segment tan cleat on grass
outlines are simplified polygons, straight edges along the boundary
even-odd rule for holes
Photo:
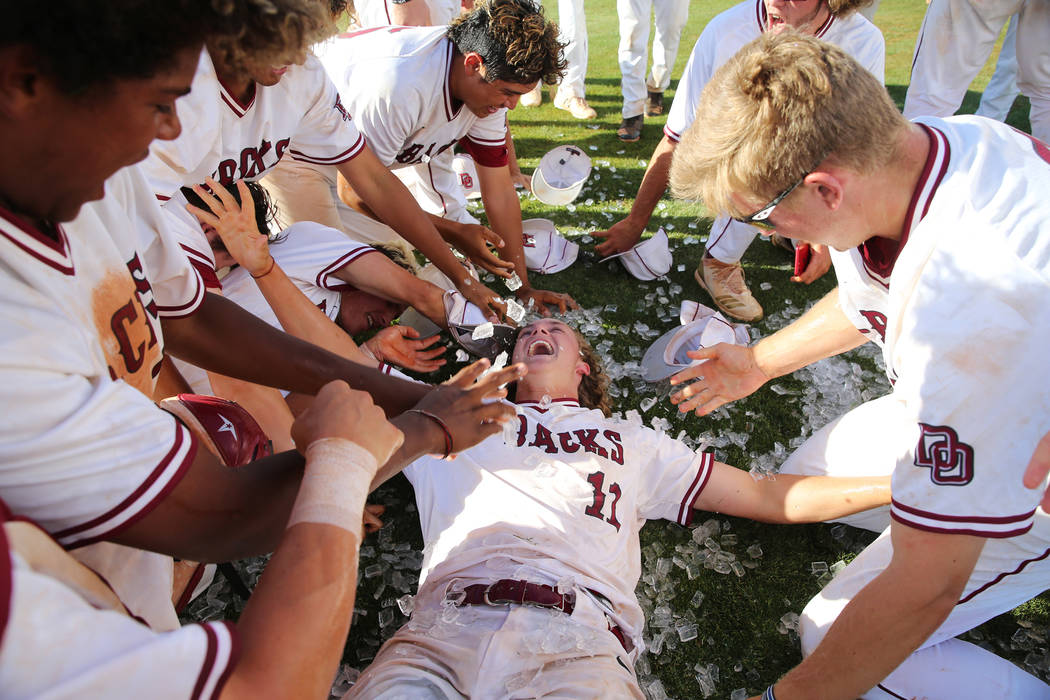
[[[694,273],[694,277],[699,285],[709,293],[717,307],[725,314],[735,319],[747,322],[759,321],[763,315],[763,309],[751,293],[746,284],[742,267],[739,263],[723,263],[713,258],[705,256]]]
[[[554,106],[559,109],[567,111],[575,118],[581,120],[586,120],[595,119],[597,115],[596,111],[590,106],[584,98],[576,96],[564,97],[560,93],[555,97]]]
[[[539,106],[542,102],[542,81],[536,85],[536,87],[521,96],[519,100],[519,105],[523,107],[530,108]]]

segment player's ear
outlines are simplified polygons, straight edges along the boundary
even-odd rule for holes
[[[482,58],[477,52],[469,52],[464,55],[464,66],[466,69],[468,74],[471,74],[480,72],[481,67],[484,63]]]
[[[575,373],[581,376],[588,376],[591,372],[591,368],[588,363],[581,359],[577,363],[575,370]]]
[[[41,78],[38,67],[39,61],[35,59],[32,50],[22,45],[12,45],[0,48],[0,114],[10,117],[17,116],[31,106],[34,98],[38,97]]]
[[[830,210],[837,210],[841,205],[844,194],[844,183],[839,177],[831,173],[818,170],[807,175],[804,182],[815,191],[824,205]]]

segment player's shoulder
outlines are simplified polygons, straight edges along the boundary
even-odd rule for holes
[[[372,248],[368,244],[350,239],[346,234],[339,230],[317,222],[307,221],[302,221],[293,224],[284,229],[276,242],[272,244],[271,249],[276,254],[284,250],[296,250],[314,247],[321,245],[344,248],[348,251],[367,248]]]
[[[843,17],[835,18],[822,38],[837,44],[851,53],[877,51],[885,52],[885,40],[881,31],[878,27],[859,12],[853,12]]]

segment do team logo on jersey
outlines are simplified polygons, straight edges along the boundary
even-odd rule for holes
[[[955,430],[948,426],[934,426],[919,422],[920,435],[916,450],[914,463],[917,467],[930,469],[930,476],[933,483],[940,485],[966,485],[972,481],[974,473],[974,452],[972,446],[960,441]]]

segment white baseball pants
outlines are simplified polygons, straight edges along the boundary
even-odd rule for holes
[[[622,117],[627,118],[643,114],[647,89],[656,92],[667,90],[678,51],[681,33],[688,16],[688,0],[617,0],[620,36],[618,54],[622,79],[621,86],[623,98]],[[650,32],[650,13],[655,15],[656,28],[652,51],[652,70],[646,78],[646,57]]]
[[[721,213],[714,221],[706,244],[706,250],[711,256],[724,263],[738,263],[752,242],[759,233],[758,229],[752,226],[738,222]]]
[[[909,119],[924,115],[943,117],[952,115],[960,105],[966,90],[987,59],[1002,28],[1012,15],[1017,14],[1016,52],[1018,63],[1018,87],[1032,101],[1030,118],[1033,136],[1050,142],[1050,2],[1040,0],[932,0],[921,26],[914,53],[911,77],[903,114]]]

